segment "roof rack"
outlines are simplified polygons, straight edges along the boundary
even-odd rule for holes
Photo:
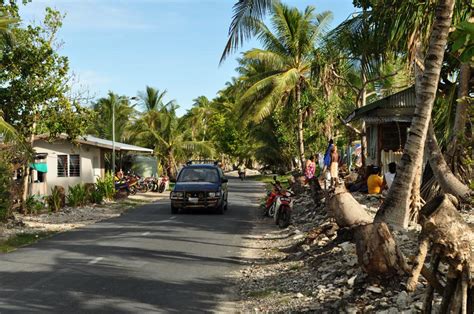
[[[208,159],[205,159],[201,160],[188,160],[186,163],[187,166],[195,164],[202,164],[217,165],[219,161],[217,160]]]

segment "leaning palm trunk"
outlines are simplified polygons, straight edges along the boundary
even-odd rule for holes
[[[466,124],[468,115],[469,99],[468,101],[469,91],[470,72],[471,70],[469,63],[463,63],[460,68],[459,79],[458,100],[459,102],[456,107],[455,119],[453,129],[453,135],[447,150],[446,159],[452,171],[459,177],[468,178],[470,177],[470,173],[464,173],[459,169],[462,167],[463,151],[462,143],[466,138]]]
[[[432,124],[430,122],[428,133],[427,143],[430,154],[429,162],[435,176],[441,188],[445,193],[449,193],[466,202],[469,202],[471,197],[472,191],[465,185],[461,182],[456,177],[451,171],[448,166],[441,152],[436,139],[433,128]]]
[[[296,101],[298,108],[298,141],[300,165],[302,172],[303,174],[305,170],[304,142],[303,125],[303,111],[301,107],[301,86],[298,84],[296,87]]]
[[[376,221],[384,221],[404,228],[408,227],[411,188],[418,168],[422,162],[422,148],[425,143],[428,127],[435,98],[448,35],[451,22],[454,5],[454,0],[440,0],[436,8],[435,19],[426,56],[424,65],[425,69],[421,83],[421,88],[416,91],[416,107],[414,117],[411,124],[409,135],[400,164],[398,171],[387,198],[380,208],[376,216]]]

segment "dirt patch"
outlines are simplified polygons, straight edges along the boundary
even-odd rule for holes
[[[344,230],[337,230],[333,219],[328,216],[323,205],[316,206],[308,194],[304,194],[295,198],[292,226],[280,231],[269,218],[257,220],[256,226],[244,245],[248,248],[243,253],[246,264],[239,273],[240,278],[238,284],[240,301],[239,306],[240,312],[282,312],[329,312],[364,313],[368,312],[387,313],[417,313],[421,311],[427,282],[421,277],[415,292],[408,294],[405,290],[406,278],[390,281],[369,280],[358,264],[355,245],[344,237]],[[405,256],[414,256],[417,252],[417,241],[421,226],[413,225],[408,230],[393,232],[398,245]],[[362,204],[369,214],[374,215],[380,203],[380,199],[362,194],[356,194],[355,198]],[[471,211],[462,213],[467,221],[472,221],[473,215]],[[434,310],[440,305],[441,296],[435,295]]]

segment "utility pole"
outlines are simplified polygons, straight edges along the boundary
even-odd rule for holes
[[[113,102],[112,105],[112,171],[114,174],[116,170],[115,169],[115,102]]]

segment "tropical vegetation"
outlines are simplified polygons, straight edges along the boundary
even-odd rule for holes
[[[468,184],[472,166],[471,83],[473,57],[472,5],[465,1],[404,1],[402,6],[396,1],[353,1],[358,12],[330,30],[331,14],[310,6],[301,11],[276,0],[239,0],[234,7],[234,16],[229,28],[229,37],[220,61],[223,62],[239,49],[247,38],[255,38],[260,45],[239,54],[236,76],[228,80],[213,99],[198,94],[184,116],[177,115],[179,106],[168,94],[165,86],[146,86],[135,95],[120,95],[112,91],[88,105],[70,97],[68,58],[59,54],[54,43],[64,15],[48,8],[42,26],[16,24],[19,18],[15,0],[5,4],[0,29],[3,35],[0,74],[1,113],[0,130],[5,143],[24,147],[22,156],[9,156],[5,159],[20,158],[24,167],[31,158],[31,144],[36,134],[47,134],[52,137],[64,132],[72,139],[85,134],[151,148],[160,172],[173,178],[178,168],[189,159],[218,159],[229,171],[241,163],[278,172],[301,171],[308,155],[324,151],[331,137],[341,148],[359,139],[365,156],[365,126],[362,122],[349,128],[339,122],[339,118],[378,99],[414,85],[420,96],[417,117],[413,123],[400,167],[402,174],[377,217],[405,226],[410,212],[420,207],[421,157],[431,120],[437,140],[434,149],[448,152],[442,157],[457,183]],[[120,161],[127,156],[110,154],[105,158],[108,170],[114,171],[113,159]],[[439,181],[439,162],[433,162],[432,181]],[[429,39],[436,30],[443,39],[436,44]],[[445,188],[452,183],[442,181],[436,189]],[[436,58],[436,63],[429,63],[430,57]],[[445,24],[438,29],[441,19]]]

